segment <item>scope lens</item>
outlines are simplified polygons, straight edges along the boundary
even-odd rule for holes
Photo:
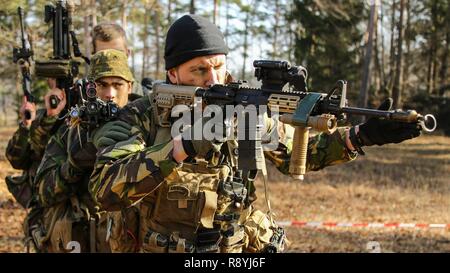
[[[90,113],[95,113],[98,109],[98,107],[96,103],[89,103],[88,102],[87,107]]]
[[[94,88],[88,88],[86,91],[86,93],[87,97],[93,99],[91,98],[96,98],[96,89]]]
[[[96,84],[93,82],[88,82],[86,88],[86,93],[87,97],[92,99],[95,98],[96,98]]]

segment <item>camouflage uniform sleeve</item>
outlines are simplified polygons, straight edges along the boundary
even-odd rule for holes
[[[57,117],[48,117],[46,114],[46,110],[42,109],[41,111],[38,111],[38,116],[32,124],[30,128],[30,142],[31,148],[38,157],[42,156],[48,143],[51,136],[50,132],[53,128],[57,120]]]
[[[97,160],[96,167],[91,175],[90,188],[91,195],[100,203],[103,209],[111,211],[118,210],[124,207],[128,207],[142,199],[156,189],[164,180],[165,168],[172,169],[176,164],[169,158],[173,147],[172,141],[149,147],[147,147],[135,137],[127,141],[121,142],[109,147],[99,153]]]
[[[37,172],[34,183],[38,190],[38,197],[39,203],[43,206],[48,207],[67,199],[70,194],[75,191],[75,184],[72,184],[64,178],[61,172],[61,168],[63,164],[67,160],[66,141],[68,127],[64,125],[59,128],[59,129],[54,136],[52,136],[45,152],[42,160]]]
[[[46,109],[38,109],[36,118],[32,123],[29,129],[20,125],[18,129],[8,143],[6,151],[6,156],[7,158],[15,169],[19,169],[26,170],[30,168],[33,160],[42,158],[46,146],[50,137],[50,131],[53,127],[56,121],[57,117],[48,117],[45,115]]]
[[[30,155],[31,149],[29,141],[29,137],[30,133],[29,129],[19,124],[19,127],[12,137],[9,141],[7,146],[5,155],[8,160],[14,169],[18,169],[25,170],[29,168],[32,162]]]
[[[146,140],[150,133],[149,120],[151,113],[137,110],[132,107],[127,107],[120,113],[120,119],[126,122],[132,126],[132,132],[133,136],[129,139],[99,150],[95,167],[90,179],[89,188],[91,194],[98,203],[106,210],[112,211],[127,207],[137,202],[153,191],[164,181],[164,177],[174,168],[176,164],[171,158],[173,144],[171,140],[165,142],[151,147],[147,146]]]
[[[307,156],[307,162],[306,167],[307,171],[316,171],[324,168],[330,166],[351,161],[357,158],[357,153],[349,150],[346,145],[345,140],[345,127],[339,127],[335,132],[329,135],[324,133],[320,133],[314,136],[309,138]],[[279,139],[278,147],[272,151],[265,151],[265,157],[274,163],[278,170],[284,174],[289,174],[289,169],[290,157],[292,149],[292,145],[294,130],[292,126],[285,124],[275,124],[272,119],[271,121],[265,121],[269,123],[266,128],[268,134],[272,135],[276,129]]]

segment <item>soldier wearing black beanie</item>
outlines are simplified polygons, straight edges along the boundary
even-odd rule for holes
[[[166,70],[169,70],[196,57],[217,54],[228,54],[228,48],[225,43],[223,35],[216,25],[201,16],[189,14],[190,15],[184,15],[173,23],[167,32],[164,57]]]

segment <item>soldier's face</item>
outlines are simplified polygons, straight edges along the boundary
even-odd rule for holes
[[[128,56],[129,56],[130,50],[127,48],[126,43],[123,38],[117,38],[107,42],[99,40],[95,40],[95,47],[96,51],[93,53],[95,53],[102,50],[109,49],[115,49],[123,52]]]
[[[97,93],[98,97],[104,101],[107,101],[111,100],[116,103],[120,107],[125,106],[128,102],[128,96],[132,90],[132,83],[125,80],[119,77],[102,77],[96,81],[97,87]]]
[[[190,60],[168,71],[168,75],[170,80],[173,84],[194,86],[207,87],[213,84],[224,84],[226,77],[226,56],[223,54],[217,54],[215,55],[201,56]]]

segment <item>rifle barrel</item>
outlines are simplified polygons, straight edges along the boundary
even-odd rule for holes
[[[391,119],[394,111],[387,111],[374,109],[370,109],[354,107],[342,107],[341,109],[342,113],[352,114],[357,115],[361,115],[375,117],[383,117],[387,119]]]
[[[20,21],[21,34],[22,48],[25,49],[26,47],[26,43],[24,33],[24,28],[22,12],[22,8],[20,7],[18,7],[19,23]]]

